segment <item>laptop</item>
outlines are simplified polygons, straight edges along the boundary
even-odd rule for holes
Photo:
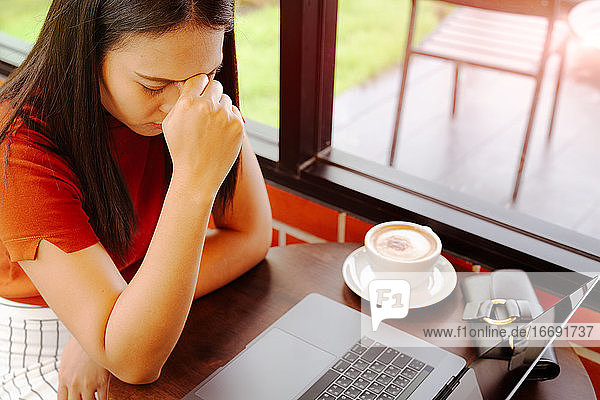
[[[501,360],[493,354],[506,347],[508,338],[492,347],[468,365],[464,359],[452,353],[384,323],[376,331],[372,330],[369,316],[316,293],[312,293],[304,298],[250,343],[246,348],[223,367],[218,369],[182,399],[189,400],[385,400],[427,399],[476,400],[510,399],[539,360],[544,350],[554,342],[554,337],[541,341],[525,340],[513,346],[516,357]],[[595,277],[536,318],[531,323],[544,322],[564,326],[598,281]],[[483,395],[477,383],[477,378],[496,373],[493,395]]]

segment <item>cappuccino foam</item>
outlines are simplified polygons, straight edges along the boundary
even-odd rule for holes
[[[436,249],[436,241],[430,236],[423,232],[404,226],[389,227],[378,232],[372,237],[373,246],[380,255],[399,261],[411,261],[427,257],[434,253]]]

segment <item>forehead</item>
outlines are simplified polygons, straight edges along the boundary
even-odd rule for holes
[[[176,30],[158,35],[151,35],[140,33],[131,34],[124,39],[121,45],[106,54],[105,62],[121,70],[177,81],[183,80],[200,73],[209,73],[221,63],[224,31],[203,27],[195,27]]]

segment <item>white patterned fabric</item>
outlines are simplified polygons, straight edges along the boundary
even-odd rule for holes
[[[71,334],[50,308],[36,306],[18,303],[0,298],[0,400],[40,399],[44,400],[57,398],[58,376],[58,368],[63,349]]]

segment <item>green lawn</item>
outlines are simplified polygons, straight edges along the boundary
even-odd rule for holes
[[[0,0],[0,30],[10,35],[18,37],[27,41],[32,42],[36,39],[51,2],[50,0]]]
[[[349,88],[362,83],[386,69],[401,62],[408,20],[409,0],[339,0],[335,79],[335,93],[338,94]],[[267,5],[239,14],[236,19],[236,37],[238,49],[241,108],[248,117],[272,126],[278,126],[279,78],[279,6]],[[0,30],[31,42],[35,40],[50,2],[49,0],[0,0]],[[425,1],[420,9],[421,18],[416,30],[415,40],[420,40],[433,28],[444,11]]]
[[[409,14],[409,2],[405,0],[339,0],[335,78],[335,94],[362,83],[402,60]],[[275,6],[266,6],[255,11],[238,16],[236,23],[236,37],[239,63],[239,73],[242,111],[253,119],[272,126],[278,126],[279,78],[279,8]],[[416,28],[415,40],[419,41],[432,29],[437,25],[439,18],[448,10],[425,1],[420,9],[419,23]]]
[[[409,18],[409,0],[339,0],[335,77],[335,93],[337,94],[370,78],[392,65],[399,64],[403,58],[405,42]],[[434,2],[420,2],[419,16],[414,39],[418,42],[438,24],[439,13],[444,9],[435,6]]]

